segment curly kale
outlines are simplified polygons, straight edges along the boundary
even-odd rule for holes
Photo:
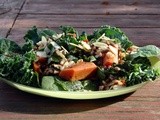
[[[105,36],[109,37],[111,39],[116,39],[117,42],[121,44],[122,48],[126,49],[133,45],[133,44],[128,38],[119,28],[113,27],[106,25],[107,26],[102,26],[102,27],[94,31],[93,35],[89,36],[92,41],[96,41],[98,38],[104,34],[105,34]]]
[[[32,63],[36,58],[36,56],[34,52],[32,51],[27,51],[28,49],[27,45],[23,45],[27,47],[26,53],[24,47],[20,48],[22,47],[19,46],[14,42],[10,40],[6,39],[0,39],[0,45],[3,46],[0,51],[0,76],[9,80],[26,85],[34,86],[38,86],[38,77],[37,73],[34,72],[32,68]]]

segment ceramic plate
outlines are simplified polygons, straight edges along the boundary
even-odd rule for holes
[[[129,87],[125,87],[117,90],[98,91],[93,91],[77,92],[60,91],[51,91],[38,88],[31,87],[20,84],[13,82],[10,81],[2,78],[0,78],[3,81],[9,85],[22,91],[27,92],[33,94],[44,96],[57,98],[70,99],[96,99],[112,97],[121,95],[133,92],[135,91],[146,84],[148,82],[146,82],[139,84]]]

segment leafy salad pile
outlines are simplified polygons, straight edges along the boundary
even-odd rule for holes
[[[93,32],[93,34],[87,35],[84,31],[79,35],[77,30],[70,26],[60,26],[61,33],[58,33],[50,29],[39,29],[35,26],[29,30],[24,37],[25,41],[24,45],[19,45],[13,41],[5,38],[0,38],[0,77],[4,78],[11,81],[25,85],[30,86],[36,87],[49,90],[60,91],[80,91],[89,90],[93,91],[114,89],[118,89],[124,87],[131,86],[147,81],[151,80],[155,80],[160,74],[160,66],[155,69],[152,66],[153,60],[157,60],[159,63],[160,49],[153,45],[149,45],[141,47],[135,46],[128,38],[119,28],[108,26],[103,26]],[[66,69],[71,68],[77,64],[82,62],[93,63],[96,67],[94,75],[78,80],[71,81],[60,76],[60,72]]]

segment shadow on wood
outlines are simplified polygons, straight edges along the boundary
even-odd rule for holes
[[[1,88],[0,91],[1,91],[0,98],[0,110],[3,111],[19,113],[30,114],[57,114],[70,113],[74,113],[92,110],[95,109],[108,106],[115,103],[122,101],[127,97],[131,95],[132,93],[120,96],[118,96],[110,98],[103,99],[87,100],[73,100],[63,99],[51,98],[34,95],[20,91],[9,86],[4,83],[0,83]],[[16,95],[16,99],[15,97]]]

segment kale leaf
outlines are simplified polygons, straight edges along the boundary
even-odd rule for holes
[[[90,39],[91,37],[93,41],[94,41],[104,34],[105,34],[105,36],[109,37],[111,39],[115,39],[121,44],[122,48],[126,49],[133,45],[133,44],[128,38],[119,28],[113,27],[106,25],[107,26],[102,26],[100,29],[96,30],[95,31],[93,35],[92,34],[92,38],[90,35]]]
[[[0,54],[11,55],[13,53],[20,53],[21,51],[21,47],[13,41],[10,40],[5,38],[1,38],[0,41]]]
[[[150,57],[159,56],[160,54],[160,49],[154,45],[146,45],[148,46],[139,47],[137,51],[138,52],[133,53],[135,54],[131,54],[128,56],[132,59],[134,59],[138,57]]]
[[[34,26],[29,30],[28,30],[25,36],[24,35],[24,39],[27,40],[25,41],[32,40],[34,45],[41,40],[42,36],[45,36],[47,38],[52,38],[52,36],[58,34],[56,32],[50,29],[45,28],[47,29],[39,29],[35,26]]]
[[[90,80],[76,81],[72,82],[70,81],[65,81],[60,78],[56,76],[44,76],[42,79],[42,89],[57,91],[79,91],[90,90],[94,91],[97,90],[97,87],[95,83],[94,83]]]
[[[32,63],[36,58],[36,54],[32,51],[28,51],[30,52],[25,51],[25,49],[22,49],[19,45],[12,41],[7,39],[0,39],[0,47],[1,45],[0,52],[0,77],[3,77],[9,80],[26,85],[34,86],[38,86],[38,77],[37,73],[34,72],[32,68]],[[27,48],[27,45],[26,46]]]

